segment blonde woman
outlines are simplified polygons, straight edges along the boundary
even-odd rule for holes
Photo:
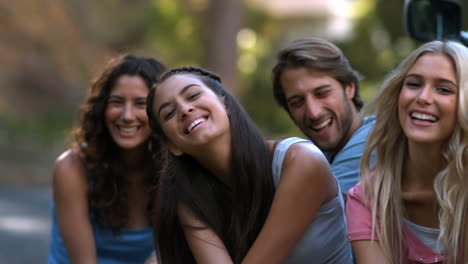
[[[384,82],[380,91],[367,107],[367,113],[375,113],[377,122],[374,129],[369,135],[361,166],[361,181],[349,192],[347,208],[348,233],[358,264],[367,263],[468,263],[468,172],[466,168],[468,161],[468,48],[454,41],[433,41],[423,45],[412,53],[401,64]],[[375,166],[370,166],[370,153],[374,150],[378,151]]]

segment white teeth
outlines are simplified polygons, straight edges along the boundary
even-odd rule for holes
[[[415,118],[421,120],[433,121],[433,122],[437,121],[436,117],[435,117],[431,115],[425,114],[414,112],[411,115],[412,118]]]
[[[195,126],[196,127],[199,124],[207,120],[204,118],[200,118],[198,119],[197,119],[191,123],[187,129],[188,132],[191,132]]]
[[[331,120],[332,119],[328,119],[318,125],[311,128],[315,129],[313,130],[318,130],[322,128],[323,128],[329,124],[330,124]]]
[[[119,130],[125,133],[130,133],[135,132],[137,131],[137,127],[128,127],[130,128],[119,127]]]

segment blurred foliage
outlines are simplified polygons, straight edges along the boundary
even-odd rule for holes
[[[251,34],[254,39],[250,45],[241,45],[238,65],[241,72],[243,90],[239,97],[242,103],[255,122],[267,137],[284,137],[290,135],[301,135],[301,133],[294,125],[288,114],[275,103],[273,96],[271,82],[272,79],[271,70],[274,64],[274,53],[277,48],[274,44],[281,36],[281,30],[278,30],[275,20],[263,11],[255,8],[249,8],[246,20],[245,34]]]
[[[213,33],[207,18],[217,12],[209,9],[211,1],[231,1],[225,0],[59,0],[52,1],[23,0],[19,1],[1,1],[0,6],[0,94],[0,146],[5,153],[21,145],[42,148],[59,145],[63,149],[65,136],[75,122],[76,112],[92,79],[110,58],[120,53],[135,53],[153,56],[160,59],[169,67],[185,65],[203,66],[209,56],[221,56],[206,49],[215,38],[224,37]],[[275,17],[259,6],[251,3],[255,0],[243,0],[245,10],[236,10],[243,20],[243,25],[237,36],[237,50],[226,49],[226,53],[237,53],[237,67],[239,71],[239,90],[236,95],[266,136],[301,135],[287,114],[273,100],[271,84],[271,70],[274,64],[276,51],[292,39],[324,32],[323,24],[328,18],[320,12],[293,17]],[[342,49],[352,65],[362,76],[361,94],[365,100],[372,96],[387,73],[418,44],[406,34],[403,22],[403,0],[350,0],[352,11],[352,31],[347,38],[330,39]],[[468,17],[468,0],[464,0],[463,18]],[[462,27],[468,30],[466,18]]]
[[[360,95],[366,101],[374,94],[386,74],[407,54],[416,46],[405,32],[403,24],[403,1],[365,0],[353,0],[353,11],[353,31],[349,38],[333,41],[341,48],[353,67],[359,72],[362,78]],[[258,69],[247,78],[242,100],[256,122],[268,136],[302,135],[300,131],[295,127],[288,114],[274,102],[271,85],[271,70],[275,62],[274,57],[275,51],[285,45],[281,34],[270,34],[267,43],[283,43],[270,48],[270,52],[257,56]],[[258,24],[251,23],[260,36],[265,36]],[[251,21],[256,21],[257,13]],[[388,13],[391,15],[380,15],[380,13]],[[264,17],[259,24],[265,23]],[[263,25],[264,31],[268,26]],[[274,20],[268,24],[275,24]]]
[[[202,21],[197,17],[200,17],[200,11],[194,8],[190,10],[190,6],[182,5],[184,1],[164,0],[154,0],[149,8],[151,14],[151,18],[149,30],[146,33],[145,41],[141,49],[153,51],[150,53],[159,58],[170,67],[174,67],[184,65],[199,65],[199,62],[202,61]]]

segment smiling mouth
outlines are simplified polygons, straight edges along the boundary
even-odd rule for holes
[[[332,120],[331,118],[328,119],[315,126],[311,126],[312,130],[317,131],[321,130],[322,129],[330,124]]]
[[[204,118],[199,118],[195,120],[190,124],[186,130],[187,135],[189,133],[195,128],[199,125],[205,122],[207,119],[203,117]]]
[[[126,133],[131,133],[135,132],[140,128],[139,126],[129,127],[125,127],[117,126],[119,130],[120,131]]]
[[[438,121],[438,118],[432,115],[426,114],[415,112],[414,112],[410,114],[410,116],[413,120],[417,120],[429,122],[433,123]]]

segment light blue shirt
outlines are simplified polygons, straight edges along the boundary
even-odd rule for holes
[[[330,163],[330,165],[335,176],[337,178],[343,194],[347,194],[349,190],[359,181],[360,171],[360,162],[365,146],[367,136],[374,126],[375,124],[375,116],[370,116],[363,119],[361,126],[355,132],[343,148],[335,156],[332,161],[331,153],[325,151],[324,153]],[[375,160],[375,151],[371,155],[371,165]]]
[[[143,263],[154,251],[152,231],[152,227],[128,230],[121,230],[120,235],[115,235],[109,230],[100,230],[97,225],[92,219],[91,221],[96,247],[97,259],[99,264],[130,264]],[[67,264],[71,263],[60,232],[55,209],[55,205],[53,202],[52,207],[52,230],[48,260],[48,264]]]

